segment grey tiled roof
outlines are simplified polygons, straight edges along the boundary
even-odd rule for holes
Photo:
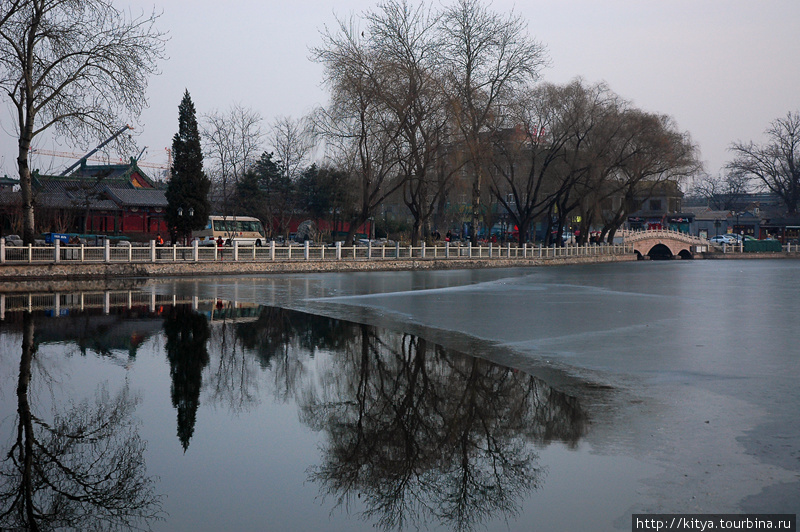
[[[36,196],[36,205],[42,207],[49,207],[75,209],[84,209],[87,205],[87,200],[91,209],[114,210],[119,208],[112,200],[93,197],[85,197],[69,196],[59,193],[41,193]]]
[[[717,211],[708,209],[703,212],[695,214],[695,218],[697,221],[710,220],[723,220],[727,219],[730,215],[730,211],[725,210]]]
[[[123,206],[130,206],[145,207],[149,206],[156,207],[166,207],[168,204],[163,190],[150,189],[122,188],[117,188],[107,187],[107,192],[117,203]]]
[[[86,180],[63,178],[56,179],[42,179],[35,193],[36,204],[45,207],[72,209],[86,208],[87,200],[92,209],[114,210],[129,207],[151,207],[166,208],[167,202],[164,190],[135,188],[129,183],[106,183],[104,179],[100,183]],[[4,190],[0,195],[0,205],[9,205],[20,202],[20,193]]]
[[[69,177],[84,177],[101,178],[109,180],[125,178],[127,181],[127,175],[130,169],[129,166],[113,165],[108,166],[92,166],[80,167],[69,175]]]

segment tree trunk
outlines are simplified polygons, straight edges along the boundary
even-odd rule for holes
[[[359,227],[367,221],[368,217],[363,216],[359,216],[350,220],[350,224],[344,243],[345,246],[352,246],[354,242],[355,235]]]
[[[472,210],[471,219],[472,228],[470,236],[470,241],[473,245],[477,245],[478,237],[479,218],[481,206],[481,174],[479,170],[476,170],[475,179],[473,186]]]
[[[423,237],[422,233],[422,229],[423,225],[422,221],[417,218],[415,218],[413,222],[412,228],[411,239],[411,245],[415,247],[418,246]]]
[[[20,188],[22,199],[22,211],[23,243],[26,245],[34,243],[35,233],[34,205],[31,173],[28,163],[28,155],[31,143],[30,136],[22,135],[19,142],[18,163],[20,183]]]
[[[527,242],[529,228],[531,224],[529,219],[526,218],[521,220],[516,224],[518,229],[518,246],[521,247]]]

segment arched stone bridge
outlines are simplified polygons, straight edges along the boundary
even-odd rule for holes
[[[704,239],[676,231],[665,229],[656,230],[630,231],[623,232],[624,243],[632,245],[633,249],[641,259],[647,256],[662,259],[675,258],[692,259],[696,253],[708,251],[709,242]]]

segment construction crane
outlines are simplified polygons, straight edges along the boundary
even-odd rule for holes
[[[30,155],[37,155],[73,159],[84,159],[88,161],[94,161],[107,164],[112,164],[116,163],[123,164],[126,162],[121,158],[113,160],[107,157],[97,156],[84,157],[82,153],[54,151],[35,148],[31,148]],[[151,168],[160,170],[165,172],[169,172],[170,164],[163,164],[137,161],[137,166],[144,168]]]
[[[72,170],[81,164],[81,161],[92,155],[98,151],[107,144],[124,132],[130,129],[133,129],[133,127],[127,124],[112,135],[95,148],[82,157],[75,163],[62,172],[59,176],[65,176]]]
[[[64,176],[80,164],[82,160],[102,162],[107,164],[111,161],[106,157],[92,155],[119,135],[128,129],[133,129],[127,125],[118,131],[111,137],[105,141],[96,148],[85,155],[80,153],[55,151],[33,148],[30,151],[31,155],[39,155],[72,159],[77,159],[77,162],[72,165],[59,175]],[[142,167],[158,169],[168,173],[171,165],[171,150],[166,148],[168,159],[168,164],[149,163],[145,162],[139,162],[137,156],[137,166]],[[119,158],[118,163],[124,164],[123,158]],[[138,157],[141,157],[143,150]]]

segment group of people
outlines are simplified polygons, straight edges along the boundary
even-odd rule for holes
[[[222,253],[225,242],[221,236],[219,236],[216,241],[216,244],[219,251],[219,258],[222,259]],[[156,247],[163,247],[165,243],[160,233],[158,233],[155,239]]]
[[[441,239],[441,235],[439,231],[437,230],[433,230],[431,234],[433,240],[437,241]],[[445,241],[448,242],[452,241],[453,237],[452,231],[448,230],[445,236]]]

